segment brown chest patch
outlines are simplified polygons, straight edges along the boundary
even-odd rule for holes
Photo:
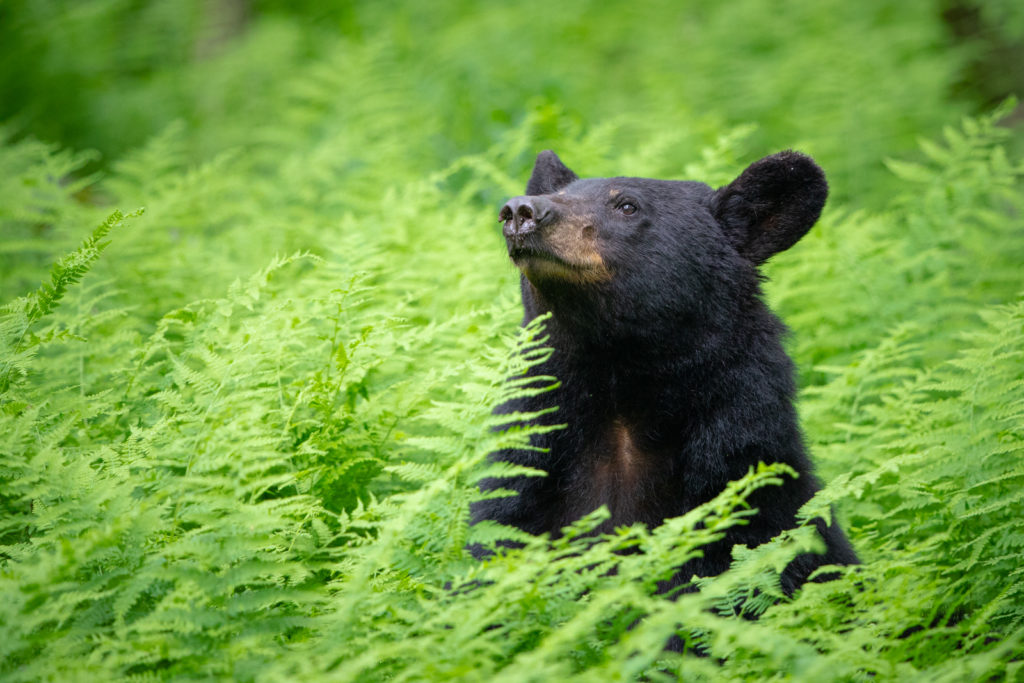
[[[571,522],[603,505],[607,505],[612,517],[599,528],[602,533],[614,528],[639,522],[654,524],[661,520],[648,519],[655,473],[654,458],[644,449],[636,431],[621,420],[615,419],[584,454],[582,460],[586,465],[581,468],[573,487],[574,500],[567,501],[565,523]]]
[[[640,451],[634,441],[634,437],[629,428],[619,420],[615,420],[612,424],[597,450],[593,475],[593,483],[599,487],[620,489],[633,487],[641,476],[646,465],[646,458]]]

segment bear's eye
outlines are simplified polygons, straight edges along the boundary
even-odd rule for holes
[[[619,211],[625,215],[630,215],[634,214],[637,210],[637,206],[634,204],[629,202],[625,202],[617,206]]]

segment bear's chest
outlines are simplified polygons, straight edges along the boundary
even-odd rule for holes
[[[666,489],[665,453],[638,428],[617,418],[595,428],[590,439],[579,445],[579,451],[573,458],[573,467],[562,483],[562,510],[558,524],[564,526],[602,506],[607,506],[611,516],[597,530],[602,533],[618,527],[639,522],[654,526],[662,521],[660,500]]]

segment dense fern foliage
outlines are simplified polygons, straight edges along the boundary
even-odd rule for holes
[[[1024,167],[1008,104],[986,112],[951,94],[975,46],[949,42],[938,8],[926,3],[592,3],[447,4],[278,2],[241,2],[31,1],[0,4],[2,114],[0,167],[0,679],[10,681],[157,679],[292,680],[737,680],[1020,680],[1024,671]],[[506,258],[495,215],[501,199],[521,192],[534,153],[549,146],[585,175],[620,174],[726,182],[757,157],[790,146],[815,154],[831,178],[833,195],[818,227],[768,267],[767,297],[794,331],[788,343],[800,369],[802,425],[826,487],[803,511],[807,519],[834,509],[865,563],[786,597],[777,576],[793,555],[816,546],[810,527],[797,528],[756,549],[735,548],[733,568],[672,601],[656,594],[658,581],[748,514],[746,496],[789,475],[780,467],[759,467],[700,510],[653,530],[626,527],[599,541],[587,533],[607,514],[599,509],[556,541],[519,535],[525,546],[477,563],[464,548],[516,532],[467,522],[478,479],[512,467],[486,463],[487,453],[527,443],[530,432],[491,410],[512,396],[550,388],[520,378],[547,355],[543,319],[519,329],[518,275]],[[1011,3],[993,3],[1011,28],[1020,16]],[[688,646],[681,655],[662,648],[674,633]]]

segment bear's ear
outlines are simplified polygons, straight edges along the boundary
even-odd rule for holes
[[[540,195],[553,193],[563,188],[579,178],[566,166],[552,150],[546,150],[539,153],[526,189],[526,195]]]
[[[816,222],[825,203],[828,187],[822,169],[809,157],[794,151],[785,151],[764,158],[752,164],[733,182],[717,191],[711,208],[728,236],[741,254],[757,264],[795,244]]]

